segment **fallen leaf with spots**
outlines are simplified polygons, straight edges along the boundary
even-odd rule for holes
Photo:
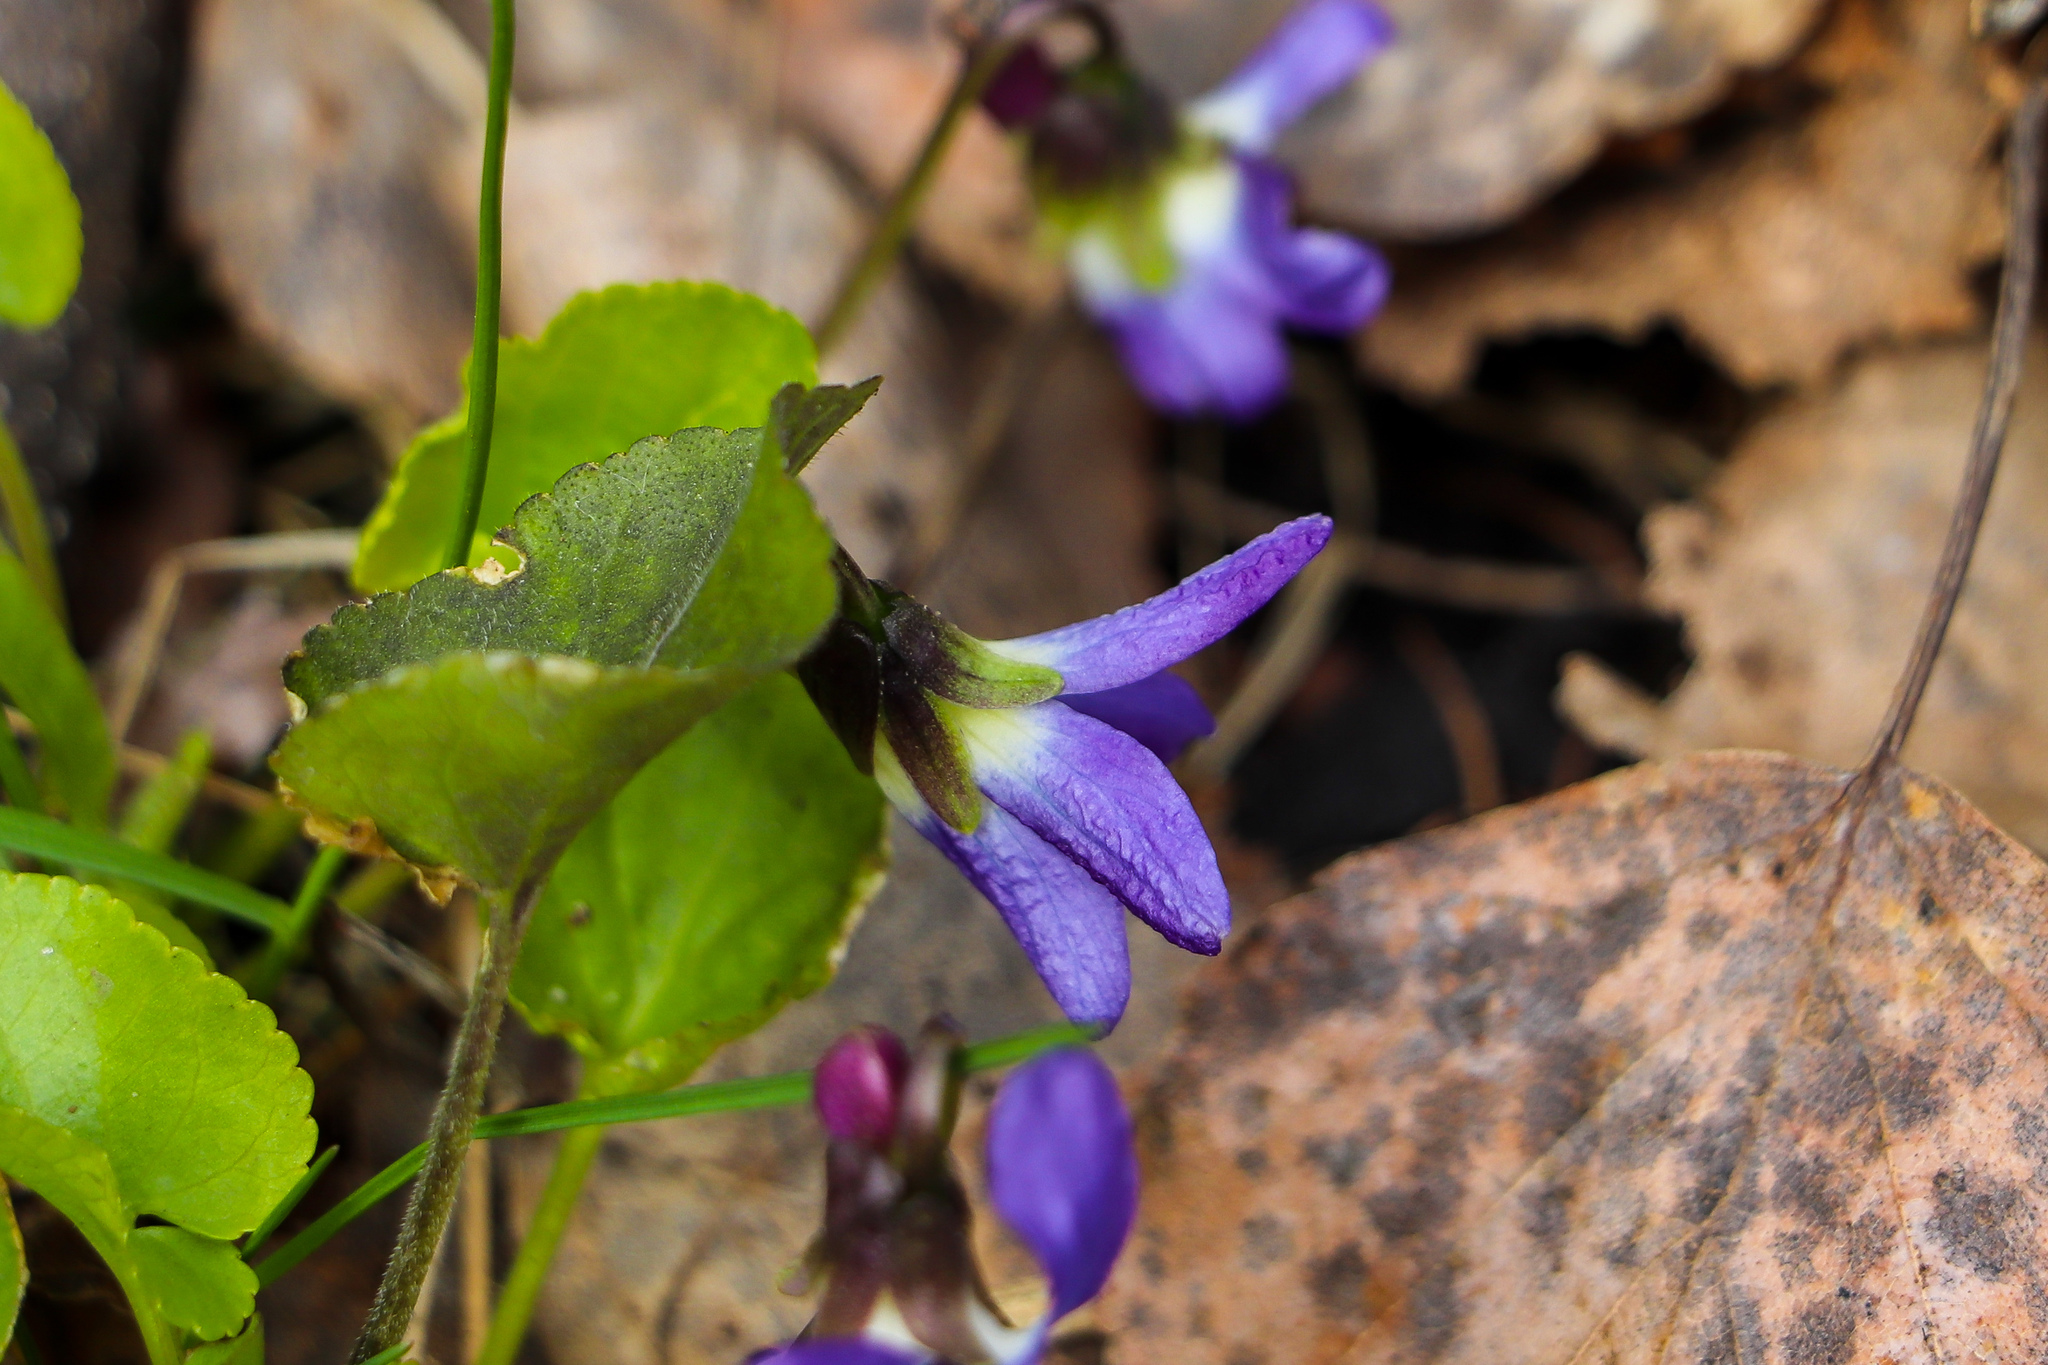
[[[1138,1093],[1145,1188],[1137,1233],[1102,1310],[1114,1361],[1185,1365],[1638,1362],[1677,1365],[1895,1365],[2048,1359],[2048,943],[2048,866],[1935,781],[1889,765],[1857,797],[1851,774],[1779,755],[1724,751],[1631,768],[1535,802],[1342,860],[1307,894],[1268,912],[1191,991],[1179,1039]]]

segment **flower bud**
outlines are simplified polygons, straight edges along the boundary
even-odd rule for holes
[[[814,1071],[814,1104],[823,1125],[834,1138],[853,1141],[871,1147],[886,1146],[895,1132],[902,1089],[909,1070],[909,1055],[897,1035],[878,1026],[866,1026],[841,1037],[823,1056]]]

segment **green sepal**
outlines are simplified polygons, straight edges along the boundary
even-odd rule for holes
[[[1058,696],[1065,684],[1056,669],[1003,657],[914,599],[899,596],[882,623],[889,646],[920,685],[933,694],[960,705],[985,709],[1012,708],[1035,704]]]
[[[884,657],[880,694],[880,727],[883,744],[876,746],[877,774],[887,791],[891,776],[888,767],[895,767],[938,818],[961,834],[971,834],[978,827],[982,812],[982,796],[973,779],[972,763],[962,738],[934,705],[933,699],[897,658],[890,655]],[[884,762],[884,747],[890,762]]]

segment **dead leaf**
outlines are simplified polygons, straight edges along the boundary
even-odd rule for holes
[[[458,401],[457,366],[468,348],[472,307],[469,248],[433,208],[434,148],[460,134],[459,121],[409,59],[399,38],[344,0],[206,0],[194,20],[191,69],[176,175],[180,215],[215,284],[248,327],[328,392],[372,409],[395,439],[452,409]]]
[[[1832,388],[1791,401],[1754,430],[1702,503],[1660,508],[1644,525],[1651,566],[1645,593],[1654,605],[1683,617],[1695,664],[1668,702],[1655,703],[1585,659],[1570,663],[1558,698],[1562,711],[1595,742],[1649,758],[1726,746],[1783,749],[1823,763],[1860,762],[1906,655],[1944,534],[1986,369],[1980,343],[1870,356],[1853,364]],[[2048,568],[2039,531],[2048,515],[2048,356],[2038,344],[2030,359],[1998,484],[1953,627],[1905,753],[1906,760],[1954,784],[2003,827],[2036,848],[2048,848],[2048,638],[2027,626],[2048,604]]]
[[[1722,96],[1736,72],[1772,65],[1793,50],[1822,6],[1818,0],[1563,0],[1539,5],[1492,0],[1381,0],[1400,32],[1396,44],[1367,68],[1347,92],[1310,116],[1283,146],[1302,176],[1311,210],[1371,234],[1425,240],[1483,231],[1513,218],[1589,164],[1610,135],[1646,133],[1697,114]],[[1138,60],[1181,97],[1194,96],[1219,81],[1293,8],[1294,0],[1127,0],[1117,6]]]
[[[1463,383],[1485,344],[1550,330],[1591,328],[1630,338],[1670,320],[1740,381],[1753,385],[1818,379],[1850,348],[1873,340],[1959,334],[1975,328],[1981,315],[1968,273],[1998,256],[2003,238],[1997,146],[2013,83],[2006,67],[1971,41],[1963,0],[1842,0],[1809,50],[1775,83],[1760,126],[1636,176],[1630,188],[1585,187],[1499,235],[1479,242],[1403,253],[1390,306],[1359,338],[1360,359],[1383,379],[1416,393],[1446,393]]]
[[[1877,783],[1860,824],[1840,818],[1846,773],[1778,755],[1723,751],[1640,767],[1339,862],[1312,892],[1268,913],[1189,994],[1181,1038],[1142,1093],[1143,1201],[1138,1229],[1102,1310],[1116,1359],[1215,1362],[1773,1362],[1795,1365],[2041,1360],[2048,1351],[2048,1065],[2040,1032],[2048,1000],[2048,867],[1944,787],[1896,767]]]

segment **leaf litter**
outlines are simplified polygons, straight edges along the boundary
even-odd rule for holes
[[[2048,976],[2048,865],[1946,787],[1896,763],[1962,585],[2012,405],[2033,288],[2034,232],[2014,234],[1983,414],[1925,621],[1871,758],[1854,773],[1779,754],[1729,751],[1643,764],[1531,803],[1340,861],[1311,892],[1268,913],[1189,993],[1178,1038],[1140,1087],[1145,1190],[1133,1256],[1100,1310],[1115,1359],[1386,1362],[1771,1361],[1788,1365],[2037,1360],[2048,1356]],[[2014,128],[2014,222],[2035,224],[2047,86],[2036,82]]]

